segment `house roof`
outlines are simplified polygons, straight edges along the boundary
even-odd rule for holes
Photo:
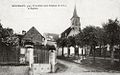
[[[44,38],[38,31],[35,27],[32,27],[26,34],[23,39],[24,40],[29,40],[36,44],[37,43],[42,43],[43,42],[43,38]]]
[[[56,41],[59,37],[59,35],[58,34],[50,33],[44,33],[44,37],[47,39],[49,39],[49,41]]]
[[[71,27],[67,28],[64,32],[61,33],[61,39],[63,37],[67,37],[71,31],[73,29]]]

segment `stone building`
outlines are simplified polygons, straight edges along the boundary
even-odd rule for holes
[[[59,37],[59,35],[58,34],[50,33],[44,33],[43,35],[45,39],[44,44],[45,45],[53,46],[56,47],[56,42]]]
[[[32,63],[34,62],[34,56],[36,56],[36,54],[39,49],[35,48],[37,47],[41,47],[44,41],[44,38],[38,31],[35,27],[32,27],[32,28],[28,30],[25,34],[22,39],[21,53],[22,58],[25,58],[25,62]]]
[[[78,16],[76,6],[75,6],[72,18],[69,20],[71,20],[71,24],[70,27],[69,27],[64,31],[61,33],[60,38],[63,38],[74,37],[81,32],[81,26],[80,28],[81,24],[80,21],[80,17]],[[78,55],[79,51],[79,46],[75,45],[74,46],[70,46],[74,48],[75,49],[69,49],[71,48],[67,49],[68,47],[62,50],[64,51],[61,51],[65,53],[64,54],[71,54],[75,55],[73,54]],[[68,55],[68,56],[69,56],[70,55]]]
[[[65,30],[65,31],[61,33],[61,38],[65,37],[74,36],[80,33],[81,29],[80,26],[81,26],[80,22],[80,18],[77,14],[76,6],[75,6],[72,18],[70,19],[71,21],[71,26]]]
[[[35,44],[39,44],[39,45],[43,43],[44,39],[44,38],[38,31],[35,27],[33,27],[28,31],[27,32],[23,38],[22,41],[25,42],[29,42],[30,41],[34,43]]]

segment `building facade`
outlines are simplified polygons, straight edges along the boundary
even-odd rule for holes
[[[70,19],[71,21],[71,26],[65,30],[65,31],[61,33],[61,38],[65,37],[74,36],[80,33],[81,29],[80,26],[81,26],[80,22],[80,18],[77,14],[76,6],[75,6],[72,18]]]

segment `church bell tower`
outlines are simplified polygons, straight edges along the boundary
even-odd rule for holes
[[[77,14],[76,6],[75,6],[72,18],[71,19],[71,26],[72,30],[77,31],[75,32],[80,33],[81,29],[80,26],[81,26],[80,22],[80,18]]]

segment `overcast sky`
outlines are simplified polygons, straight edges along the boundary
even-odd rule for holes
[[[107,22],[107,19],[112,18],[110,19],[120,18],[120,0],[0,0],[0,18],[4,28],[5,27],[13,28],[16,33],[21,33],[22,30],[24,30],[28,31],[32,26],[36,27],[37,31],[38,29],[40,33],[48,32],[51,33],[56,33],[60,34],[62,32],[71,25],[71,23],[70,18],[72,17],[75,4],[76,4],[76,7],[79,18],[80,16],[81,28],[83,28],[88,25],[102,26],[102,23]],[[29,11],[27,7],[26,6],[29,5],[64,5],[62,6],[58,7],[54,7],[48,6],[50,7],[39,6],[38,9],[33,10],[29,9]],[[22,7],[12,7],[12,5],[26,5]]]

